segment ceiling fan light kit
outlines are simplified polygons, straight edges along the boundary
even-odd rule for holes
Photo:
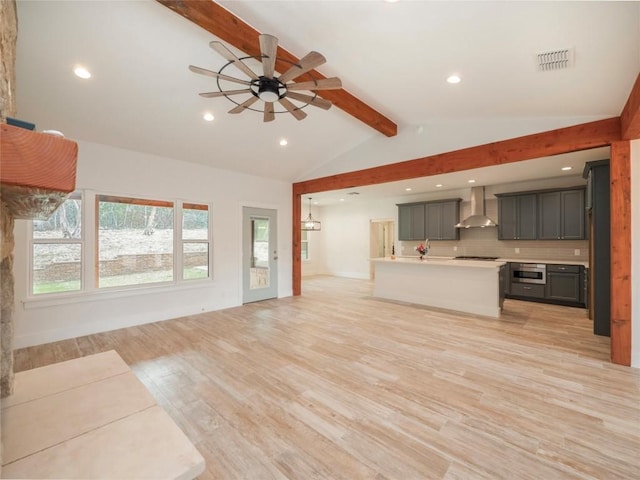
[[[325,99],[318,97],[316,92],[320,90],[339,89],[343,86],[337,77],[315,79],[309,72],[327,61],[320,53],[312,51],[296,62],[279,77],[275,76],[275,68],[278,39],[272,35],[261,34],[259,38],[261,55],[258,59],[262,62],[263,75],[258,75],[243,61],[254,57],[238,57],[219,41],[210,41],[210,47],[229,61],[217,72],[192,65],[188,66],[192,72],[216,78],[218,91],[199,93],[206,98],[213,98],[223,96],[236,105],[228,112],[233,114],[248,110],[263,112],[263,122],[274,121],[276,113],[289,113],[298,120],[304,119],[307,115],[302,109],[309,105],[328,110],[333,103]],[[227,75],[222,72],[231,64],[248,76],[250,80],[246,80]],[[226,90],[221,87],[220,80],[247,86],[243,89]],[[312,78],[312,81],[292,82],[297,78],[305,74]],[[248,99],[238,102],[233,97],[237,95],[250,95]],[[261,109],[251,107],[258,99],[265,103]],[[285,110],[277,111],[273,108],[275,103],[280,104]],[[301,91],[311,91],[312,95],[297,92]],[[293,104],[289,99],[299,102],[303,105]]]

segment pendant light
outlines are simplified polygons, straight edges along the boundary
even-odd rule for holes
[[[313,219],[311,212],[311,201],[312,197],[308,197],[309,201],[309,214],[307,218],[302,221],[302,231],[321,231],[321,222]]]

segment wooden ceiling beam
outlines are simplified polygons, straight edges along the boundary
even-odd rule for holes
[[[627,140],[640,139],[640,72],[630,93],[629,97],[621,114],[621,127],[622,139]]]
[[[237,48],[248,55],[257,57],[261,55],[258,38],[260,32],[255,29],[214,1],[190,0],[157,0],[158,2],[214,35],[225,42]],[[369,126],[389,137],[397,136],[397,125],[389,119],[345,90],[339,89],[318,91],[318,95],[333,102],[334,105]],[[293,64],[300,60],[279,45],[277,52],[276,69],[279,73],[285,71]],[[300,81],[327,78],[316,70],[308,72],[313,76],[305,75],[299,77]]]
[[[294,194],[305,194],[391,182],[498,165],[605,146],[621,139],[620,117],[607,119],[496,142],[416,159],[294,183],[293,188]]]

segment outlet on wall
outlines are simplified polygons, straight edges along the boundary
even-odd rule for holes
[[[515,253],[518,253],[516,254],[520,253],[520,249],[516,247],[515,249]]]
[[[574,254],[575,256],[579,256],[580,254],[580,249],[574,249]]]
[[[457,246],[453,246],[453,251],[456,252],[458,248]]]

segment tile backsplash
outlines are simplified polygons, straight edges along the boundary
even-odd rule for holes
[[[430,241],[431,247],[429,255],[436,256],[491,256],[514,259],[520,258],[527,259],[576,261],[588,261],[588,240],[498,240],[498,228],[478,228],[460,229],[460,239],[456,241]],[[399,241],[396,250],[397,255],[411,256],[418,255],[414,248],[421,242]],[[497,202],[486,200],[486,214],[493,219],[497,219]],[[461,218],[465,218],[469,213],[463,201],[461,212]]]

